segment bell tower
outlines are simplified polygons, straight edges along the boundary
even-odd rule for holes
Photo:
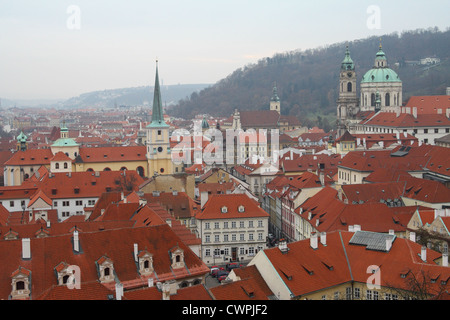
[[[357,77],[354,63],[350,56],[350,52],[348,46],[347,46],[344,60],[342,61],[339,79],[339,94],[337,102],[337,126],[338,138],[346,131],[347,123],[359,111],[356,84]]]
[[[171,157],[169,130],[170,126],[164,121],[164,116],[163,112],[161,95],[158,72],[158,61],[156,61],[156,71],[152,112],[152,122],[146,127],[147,135],[147,148],[148,170],[148,176],[159,175],[173,174],[173,165]]]
[[[272,97],[270,103],[270,110],[272,110],[276,111],[280,114],[281,113],[281,109],[280,100],[278,96],[277,91],[276,83],[275,83],[273,88],[273,92]]]

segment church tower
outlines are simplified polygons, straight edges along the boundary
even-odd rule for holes
[[[152,122],[146,127],[147,133],[147,148],[148,170],[148,176],[159,175],[173,174],[173,166],[170,147],[169,126],[164,120],[161,95],[158,72],[158,61],[156,61],[156,71],[152,112]]]
[[[340,137],[346,130],[346,123],[359,111],[357,94],[356,81],[357,80],[354,63],[350,56],[349,50],[347,45],[344,61],[342,60],[339,81],[339,94],[337,102],[337,136]]]
[[[17,151],[26,151],[28,147],[28,140],[27,142],[28,137],[21,131],[21,132],[17,138]]]
[[[273,92],[272,97],[270,103],[270,110],[272,110],[276,111],[280,114],[281,113],[280,104],[280,100],[278,96],[277,91],[276,83],[275,83],[273,88]]]

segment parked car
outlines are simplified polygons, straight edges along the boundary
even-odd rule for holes
[[[226,270],[229,271],[233,270],[232,269],[244,267],[243,266],[242,264],[234,263],[228,263],[226,266]]]
[[[228,272],[224,270],[218,270],[218,271],[215,276],[216,277],[219,279],[221,276],[228,276],[229,272]]]
[[[217,277],[217,273],[220,271],[224,271],[224,268],[222,267],[217,266],[213,266],[210,268],[210,272],[211,276],[216,277]]]
[[[222,276],[218,277],[218,280],[220,283],[225,280],[228,276],[228,274],[224,275],[220,275]]]

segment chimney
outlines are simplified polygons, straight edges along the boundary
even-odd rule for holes
[[[325,186],[325,178],[324,173],[322,170],[319,174],[319,176],[320,182],[322,186]]]
[[[412,113],[415,119],[416,117],[417,119],[417,107],[413,107],[412,109]]]
[[[101,209],[101,215],[103,215],[105,211],[105,209]]]
[[[312,249],[316,250],[318,247],[318,238],[316,233],[312,233],[310,239],[310,245]]]
[[[116,300],[122,300],[123,292],[123,285],[121,283],[117,283],[115,284]]]
[[[322,232],[320,235],[320,241],[323,246],[326,246],[326,232]]]
[[[395,233],[393,229],[390,229],[389,231],[389,235],[394,235]]]
[[[392,244],[393,240],[391,239],[386,239],[386,252],[389,252],[392,246]]]
[[[410,240],[410,241],[415,242],[416,242],[416,236],[415,232],[410,232],[410,238],[409,236]]]
[[[359,225],[354,225],[354,230],[355,232],[360,231],[361,231],[361,226]]]
[[[162,300],[170,300],[170,284],[166,283],[162,284]]]
[[[289,250],[289,248],[287,246],[287,241],[284,239],[280,239],[278,246],[279,250],[283,253],[281,254],[286,254]]]
[[[76,229],[73,233],[73,249],[75,252],[79,252],[79,237],[78,232]]]
[[[149,278],[148,281],[148,287],[150,288],[154,286],[154,279],[153,278]]]
[[[138,261],[138,244],[136,243],[134,243],[134,258],[137,263]]]
[[[446,251],[444,254],[443,252],[442,259],[442,266],[448,267],[448,254]]]
[[[450,108],[447,108],[446,111],[446,117],[449,118],[450,118]]]
[[[51,223],[50,220],[47,220],[46,223],[47,228],[50,228],[51,227]]]
[[[348,227],[348,231],[351,232],[355,232],[354,227],[353,225],[349,225]]]
[[[177,196],[178,195],[178,191],[177,190],[173,190],[172,192],[173,196]]]
[[[421,251],[421,259],[425,262],[426,262],[426,258],[427,248],[426,246],[422,246]]]
[[[22,241],[22,259],[31,259],[31,251],[30,242],[30,238],[23,238]]]

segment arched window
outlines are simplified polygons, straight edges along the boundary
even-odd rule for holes
[[[59,169],[60,165],[59,167],[59,163],[56,163],[55,166],[56,169]]]
[[[64,169],[67,169],[68,167],[68,165],[66,161],[64,164]]]
[[[141,166],[140,166],[136,168],[137,173],[142,177],[144,177],[144,168]]]
[[[106,277],[110,275],[110,267],[109,269],[108,267],[104,269],[104,276]]]
[[[386,93],[385,98],[385,106],[390,106],[390,94],[388,93]]]
[[[105,167],[103,171],[111,171],[111,169],[107,167],[106,169]]]
[[[87,172],[91,172],[95,171],[91,168],[87,169]]]
[[[372,93],[371,96],[371,106],[375,107],[376,103],[376,98],[375,93]]]
[[[352,92],[352,84],[353,83],[349,82],[347,84],[347,90],[348,92]]]

